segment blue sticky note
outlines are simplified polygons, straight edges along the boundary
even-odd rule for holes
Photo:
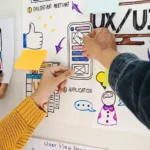
[[[85,12],[90,13],[102,13],[117,12],[119,8],[119,0],[86,0],[85,2],[86,8]]]

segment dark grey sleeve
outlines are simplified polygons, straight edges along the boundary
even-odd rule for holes
[[[136,55],[128,53],[124,53],[119,55],[118,55],[112,63],[109,73],[109,82],[111,86],[111,87],[125,104],[140,121],[144,124],[150,129],[150,62],[148,61],[143,61],[136,56]]]

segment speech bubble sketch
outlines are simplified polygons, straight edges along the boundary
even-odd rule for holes
[[[92,112],[96,112],[95,108],[94,110],[93,108],[93,104],[90,102],[86,100],[79,100],[75,102],[74,105],[75,108],[80,111],[87,111]]]
[[[35,29],[35,25],[32,23],[30,23],[29,28],[29,32],[27,34],[23,34],[23,47],[26,48],[30,49],[35,50],[41,49],[43,44],[43,33],[41,32],[36,32]]]

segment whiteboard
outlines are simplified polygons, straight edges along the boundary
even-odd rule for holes
[[[46,140],[39,139],[33,138],[31,138],[25,147],[24,150],[52,150],[50,149],[55,150],[109,150],[107,149],[96,148],[84,146],[74,144],[70,144],[61,142],[57,142]]]
[[[83,44],[80,38],[84,35],[88,33],[94,28],[107,25],[110,30],[116,35],[116,40],[118,43],[118,50],[121,52],[129,52],[134,53],[142,59],[149,60],[148,54],[149,42],[149,21],[150,17],[149,12],[150,3],[139,3],[141,4],[130,3],[130,5],[121,5],[119,12],[115,13],[98,14],[94,15],[86,14],[84,12],[85,4],[85,0],[62,0],[64,1],[56,0],[47,1],[43,0],[23,0],[23,49],[38,50],[45,49],[48,51],[48,55],[45,61],[39,71],[29,71],[26,75],[25,95],[29,96],[37,89],[40,78],[45,66],[51,66],[64,65],[74,69],[76,73],[70,78],[62,95],[57,95],[57,91],[51,95],[47,103],[44,107],[47,112],[48,110],[47,116],[43,124],[50,124],[51,122],[69,124],[78,127],[84,127],[96,129],[109,130],[124,131],[140,133],[147,133],[147,130],[127,108],[111,89],[110,86],[103,86],[103,82],[97,76],[105,75],[105,68],[97,62],[81,57],[81,51]],[[128,45],[123,45],[127,39],[128,41]],[[43,36],[42,42],[38,39]],[[109,99],[109,104],[104,100]]]

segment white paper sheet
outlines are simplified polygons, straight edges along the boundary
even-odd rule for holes
[[[57,62],[74,69],[75,73],[68,81],[64,93],[60,95],[60,98],[55,92],[50,98],[46,107],[48,114],[46,121],[45,126],[40,128],[41,133],[43,128],[48,130],[48,126],[46,124],[50,124],[51,122],[68,124],[79,127],[83,127],[108,130],[116,130],[140,133],[147,133],[147,129],[138,120],[123,104],[120,104],[120,99],[112,93],[107,95],[114,95],[107,98],[109,99],[102,98],[104,93],[112,91],[110,86],[105,87],[103,84],[104,82],[105,70],[98,62],[90,60],[82,56],[82,52],[83,44],[81,38],[82,37],[92,31],[93,28],[103,26],[107,27],[117,36],[116,41],[118,41],[118,50],[121,52],[129,52],[134,53],[142,59],[149,61],[148,54],[148,48],[150,48],[149,37],[150,39],[150,34],[148,35],[150,29],[149,25],[150,15],[149,13],[150,3],[146,3],[142,0],[142,4],[136,4],[132,1],[129,5],[119,6],[119,12],[115,13],[97,14],[95,16],[84,14],[85,2],[84,0],[63,0],[64,1],[58,0],[47,1],[41,0],[37,1],[23,0],[23,34],[27,34],[27,45],[23,45],[32,49],[36,48],[30,43],[37,43],[39,38],[31,38],[29,43],[28,38],[30,34],[30,24],[33,23],[35,28],[34,33],[38,37],[38,33],[42,33],[43,37],[42,49],[48,50],[48,56],[46,60],[48,63],[49,59],[53,65]],[[28,72],[32,75],[27,75],[27,86],[26,92],[28,96],[34,91],[33,85],[39,81],[35,79],[42,71],[36,72]],[[125,39],[130,43],[121,45],[125,36],[129,36],[129,39]],[[108,99],[111,103],[107,103]],[[76,35],[80,35],[77,38]],[[110,112],[110,115],[106,114]],[[106,117],[101,117],[102,115]],[[131,42],[134,41],[134,44]],[[110,106],[112,107],[105,107]]]
[[[31,138],[23,150],[51,150],[49,149],[56,150],[109,150],[107,149],[96,148],[84,146],[73,144],[69,144],[61,142],[57,142],[45,140],[33,138]]]
[[[9,83],[10,81],[13,67],[14,59],[14,24],[13,19],[0,19],[0,26],[2,33],[1,31],[2,39],[2,68],[4,75],[4,77],[2,83]]]

